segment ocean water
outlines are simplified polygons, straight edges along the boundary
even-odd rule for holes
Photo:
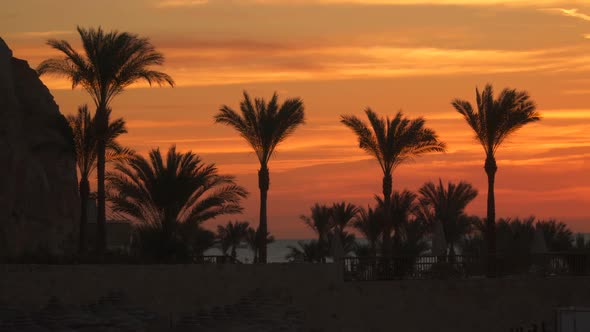
[[[308,241],[312,239],[277,239],[272,243],[268,245],[267,250],[267,261],[270,263],[283,263],[288,261],[285,257],[290,251],[288,248],[290,246],[298,247],[298,241]],[[239,247],[237,250],[237,259],[244,263],[251,263],[253,260],[253,255],[249,248],[245,247]],[[206,255],[221,255],[222,253],[221,249],[217,248],[212,248],[203,253]]]
[[[290,246],[299,247],[297,242],[302,241],[306,242],[313,239],[279,239],[268,245],[268,263],[283,263],[287,262],[286,256],[290,251],[288,247]],[[250,250],[245,246],[237,249],[237,259],[244,263],[251,263],[253,259],[253,256]],[[221,255],[222,253],[219,248],[212,248],[203,253],[206,255]],[[590,241],[590,233],[580,233],[583,235],[586,241]],[[357,238],[358,241],[366,245],[366,240],[362,238]],[[574,233],[574,238],[578,233]],[[460,251],[456,252],[460,254]],[[429,243],[430,239],[428,239]]]

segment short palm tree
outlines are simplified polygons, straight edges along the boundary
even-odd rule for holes
[[[468,232],[470,227],[470,220],[465,214],[465,209],[477,196],[478,192],[471,184],[464,182],[454,183],[450,182],[445,186],[439,178],[439,183],[427,182],[419,189],[420,196],[420,202],[426,209],[430,209],[432,218],[429,222],[440,222],[443,227],[446,242],[449,248],[449,255],[454,256],[455,251],[455,247]]]
[[[330,207],[316,203],[310,210],[310,216],[301,215],[300,219],[316,233],[318,237],[317,243],[322,254],[321,257],[321,261],[325,263],[325,256],[328,254],[329,234],[334,225],[332,215],[332,209]]]
[[[328,234],[328,238],[329,248],[333,248],[332,242],[335,236],[340,236],[340,243],[341,243],[344,256],[346,256],[353,252],[357,246],[356,236],[352,233],[345,231],[339,231],[336,226],[333,231]],[[331,252],[330,255],[331,256],[335,253]]]
[[[393,233],[393,248],[399,248],[402,238],[405,225],[409,223],[411,215],[414,212],[417,195],[411,191],[405,190],[401,192],[397,191],[393,192],[391,197],[390,204],[386,205],[385,201],[379,197],[376,197],[377,205],[381,211],[389,210],[383,216],[389,216],[392,222],[383,224],[383,232]]]
[[[236,260],[237,256],[237,247],[245,240],[248,233],[249,223],[247,222],[242,222],[238,221],[234,222],[229,221],[225,226],[218,225],[217,230],[217,236],[220,242],[223,253],[227,255],[227,251],[231,249],[231,257]]]
[[[247,232],[245,239],[246,243],[250,249],[253,255],[253,262],[256,263],[260,260],[258,259],[259,249],[259,244],[257,232],[254,228],[250,227],[248,227]],[[274,237],[267,232],[266,238],[265,241],[266,245],[273,243],[275,241]]]
[[[83,54],[76,51],[68,41],[51,39],[46,43],[63,54],[63,57],[47,59],[38,66],[37,70],[40,75],[51,74],[66,77],[71,80],[73,88],[80,86],[89,93],[96,106],[95,120],[95,132],[97,143],[97,188],[98,200],[97,223],[97,250],[100,254],[106,249],[105,180],[105,173],[107,134],[109,119],[109,106],[114,97],[120,94],[130,85],[141,80],[147,81],[150,85],[154,83],[160,85],[168,84],[173,86],[174,82],[171,77],[164,73],[152,69],[153,66],[161,66],[164,62],[164,56],[156,50],[149,40],[130,33],[113,31],[106,33],[100,27],[97,29],[76,27],[82,42]]]
[[[383,231],[383,214],[379,211],[377,211],[369,206],[367,209],[361,208],[358,214],[353,223],[353,227],[361,233],[365,238],[368,241],[369,253],[373,257],[377,255],[377,249],[380,244],[380,238]]]
[[[359,212],[359,208],[353,204],[347,203],[343,201],[343,202],[334,203],[331,209],[334,226],[341,235],[343,235],[347,227],[352,223],[356,216]]]
[[[257,229],[261,243],[259,257],[260,262],[266,263],[267,257],[267,248],[263,235],[268,233],[267,218],[267,197],[270,181],[268,164],[277,146],[293,133],[295,129],[304,123],[304,107],[303,102],[300,98],[288,99],[280,106],[278,102],[278,95],[274,93],[268,104],[263,98],[256,98],[253,102],[248,94],[244,91],[244,99],[240,104],[241,115],[228,106],[223,105],[215,116],[215,122],[227,125],[235,129],[245,139],[255,152],[260,163],[260,168],[258,175],[260,194],[260,221]]]
[[[525,125],[540,120],[540,113],[536,111],[536,106],[527,92],[513,89],[503,89],[498,97],[494,98],[493,88],[489,83],[481,93],[476,87],[476,109],[466,100],[456,99],[451,102],[453,106],[464,118],[475,134],[475,138],[482,146],[486,155],[486,159],[484,167],[488,180],[487,214],[486,227],[488,254],[493,256],[496,251],[495,220],[495,202],[494,187],[497,168],[495,153],[505,140]]]
[[[79,236],[79,252],[83,253],[86,249],[87,202],[90,195],[89,177],[96,168],[97,164],[97,156],[96,141],[94,133],[94,122],[88,109],[87,104],[79,107],[76,115],[69,115],[67,118],[68,123],[72,130],[75,145],[77,166],[80,174],[79,191],[81,203],[81,210]],[[116,140],[120,135],[127,133],[124,120],[120,118],[109,123],[106,136],[107,162],[124,160],[132,155],[133,151],[127,148],[122,147]]]
[[[297,246],[287,246],[289,251],[285,257],[288,261],[295,262],[303,262],[316,263],[325,262],[325,254],[321,246],[317,240],[312,240],[308,241],[298,241]]]
[[[176,243],[183,236],[184,228],[198,228],[203,222],[221,215],[242,213],[241,200],[247,196],[247,191],[235,183],[233,176],[219,175],[215,164],[206,164],[193,152],[179,153],[172,145],[164,159],[159,149],[150,150],[149,160],[137,154],[127,161],[115,164],[115,170],[106,174],[109,185],[109,198],[114,212],[122,213],[138,223],[157,231],[163,243]]]
[[[378,160],[383,173],[382,187],[384,204],[390,205],[393,183],[392,173],[397,166],[424,154],[432,152],[443,152],[446,148],[445,144],[439,140],[434,130],[425,127],[425,120],[421,117],[411,120],[399,112],[392,119],[380,117],[368,107],[365,112],[368,118],[371,127],[355,116],[341,116],[341,122],[352,130],[357,136],[359,143],[359,147]],[[388,256],[391,252],[390,233],[383,231],[383,255]],[[389,229],[391,221],[390,216],[386,215],[384,220]]]

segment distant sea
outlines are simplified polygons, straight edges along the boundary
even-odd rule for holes
[[[309,241],[312,239],[276,239],[273,243],[269,244],[267,249],[268,253],[267,261],[270,263],[282,263],[287,262],[285,256],[291,251],[287,248],[290,246],[298,247],[298,241]],[[245,263],[250,263],[253,261],[253,257],[252,253],[249,248],[245,247],[239,247],[237,250],[237,259]],[[203,253],[206,255],[221,255],[222,253],[219,248],[212,248]]]
[[[279,239],[268,245],[268,263],[283,263],[287,262],[286,256],[289,252],[289,246],[299,247],[297,242],[302,241],[306,242],[313,239]],[[246,247],[241,247],[237,249],[237,258],[242,262],[247,263],[251,263],[253,259],[253,256],[250,250]],[[205,255],[221,255],[222,253],[219,248],[211,248],[205,252]],[[582,233],[586,241],[590,241],[590,233]],[[357,238],[357,241],[365,242],[365,239]],[[574,233],[574,239],[577,234],[578,233]]]

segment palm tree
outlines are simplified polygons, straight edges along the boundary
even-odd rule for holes
[[[79,190],[81,202],[81,208],[79,242],[79,252],[83,253],[86,249],[87,202],[90,195],[89,177],[96,168],[97,152],[94,131],[94,122],[86,105],[78,107],[77,115],[69,115],[67,118],[68,123],[72,130],[76,154],[76,159],[77,165],[80,175]],[[116,140],[120,135],[127,133],[124,120],[120,118],[109,123],[106,135],[107,162],[124,160],[132,155],[133,151],[127,148],[122,147]],[[106,110],[110,113],[110,109]]]
[[[552,251],[566,251],[571,249],[573,245],[574,241],[574,234],[565,223],[553,219],[547,220],[541,220],[537,222],[536,227],[540,227],[543,231],[544,237],[546,241],[548,248]]]
[[[114,31],[106,33],[100,28],[96,29],[92,28],[88,29],[77,27],[82,43],[83,53],[79,53],[65,40],[50,39],[46,44],[63,53],[63,57],[47,59],[38,66],[37,70],[40,75],[51,74],[66,77],[72,81],[72,88],[80,86],[89,93],[96,106],[95,120],[95,138],[97,142],[97,188],[98,200],[97,223],[97,253],[103,253],[106,247],[106,218],[105,173],[107,134],[109,119],[109,106],[114,97],[120,94],[130,85],[141,80],[147,81],[150,85],[154,83],[160,85],[168,84],[173,87],[174,82],[169,75],[152,69],[153,66],[161,66],[164,62],[164,56],[155,49],[148,39],[142,38],[135,34]]]
[[[508,137],[527,124],[541,120],[540,114],[536,110],[536,106],[527,92],[505,88],[495,100],[493,87],[488,83],[482,92],[476,88],[476,111],[468,101],[456,99],[451,102],[453,106],[464,118],[468,124],[474,131],[476,140],[480,142],[486,155],[486,159],[484,167],[488,180],[487,214],[486,227],[488,254],[493,256],[496,252],[495,213],[495,199],[494,192],[495,176],[497,169],[495,154],[497,150]]]
[[[454,257],[455,249],[455,245],[460,243],[461,238],[468,233],[470,225],[470,220],[465,214],[465,209],[469,203],[473,201],[477,196],[478,192],[471,184],[462,181],[457,184],[450,182],[445,186],[439,178],[439,183],[435,185],[433,182],[426,182],[419,190],[420,196],[420,203],[427,209],[431,210],[431,215],[433,220],[429,220],[430,223],[435,222],[439,222],[442,224],[446,241],[449,248],[449,255]]]
[[[263,236],[268,233],[267,218],[267,196],[270,183],[268,163],[278,145],[293,133],[295,129],[304,123],[304,107],[303,102],[300,98],[288,99],[280,106],[278,102],[278,94],[274,94],[267,104],[263,98],[255,98],[253,102],[248,94],[244,91],[244,99],[240,104],[241,115],[228,106],[223,105],[215,116],[215,122],[224,124],[234,128],[251,146],[255,152],[260,163],[260,168],[258,175],[260,194],[260,219],[258,229],[260,244],[259,262],[266,263],[267,259],[267,247]]]
[[[165,162],[158,148],[149,152],[149,160],[137,154],[127,161],[115,164],[115,170],[106,174],[109,185],[109,199],[115,212],[123,213],[138,223],[157,231],[163,244],[176,245],[182,237],[185,228],[198,228],[205,221],[221,215],[242,213],[241,200],[247,196],[247,190],[235,184],[233,176],[219,175],[215,164],[206,164],[193,152],[179,153],[173,145],[168,151]]]
[[[247,232],[245,239],[245,240],[253,255],[253,262],[256,263],[260,260],[258,258],[259,250],[259,243],[257,232],[254,228],[250,227],[248,227]],[[275,241],[274,237],[267,232],[266,239],[266,245],[267,245],[274,242]]]
[[[300,219],[316,233],[318,237],[317,243],[322,254],[321,257],[321,261],[325,263],[325,257],[328,253],[328,239],[330,231],[334,226],[332,215],[333,215],[332,210],[330,207],[316,203],[315,205],[311,207],[311,214],[309,217],[301,214]]]
[[[355,250],[357,246],[356,237],[353,233],[351,233],[344,231],[339,231],[338,227],[334,227],[334,230],[328,234],[328,244],[329,248],[333,248],[332,246],[332,242],[335,236],[340,236],[340,242],[342,246],[344,256],[348,255]],[[329,254],[332,255],[333,253]]]
[[[351,203],[347,203],[343,201],[344,202],[334,203],[331,209],[332,213],[332,217],[334,226],[340,234],[341,236],[345,233],[345,229],[349,226],[359,212],[360,210],[358,207]]]
[[[290,250],[285,257],[288,261],[295,262],[300,261],[312,263],[316,263],[325,262],[325,254],[323,250],[322,245],[316,240],[306,241],[298,241],[298,247],[294,246],[286,246]]]
[[[401,164],[424,154],[432,152],[444,152],[446,148],[445,144],[439,140],[435,132],[431,129],[425,127],[425,121],[422,117],[412,120],[404,116],[402,112],[398,112],[392,119],[380,117],[368,107],[365,111],[372,129],[356,116],[341,116],[341,122],[352,130],[357,136],[360,148],[377,159],[384,175],[382,183],[383,199],[386,206],[390,204],[393,183],[392,174],[395,168]],[[389,256],[391,252],[390,233],[383,231],[383,256]],[[386,215],[384,221],[390,229],[391,217]]]
[[[389,205],[388,206],[384,200],[377,196],[375,197],[380,211],[385,212],[384,216],[389,216],[391,222],[383,224],[383,232],[393,233],[393,248],[399,248],[402,238],[402,233],[405,225],[410,221],[410,217],[414,211],[415,207],[415,203],[417,196],[416,194],[407,190],[401,192],[397,191],[393,192]]]
[[[381,212],[369,207],[367,209],[361,208],[358,214],[353,223],[353,227],[361,233],[365,238],[368,242],[369,250],[370,255],[374,257],[377,253],[377,249],[380,244],[379,239],[382,233],[383,229],[383,216]]]
[[[222,250],[225,255],[230,248],[231,250],[231,257],[235,260],[237,257],[237,247],[245,240],[248,233],[249,223],[237,221],[234,223],[230,221],[224,226],[218,224],[217,231],[217,236],[220,242]]]

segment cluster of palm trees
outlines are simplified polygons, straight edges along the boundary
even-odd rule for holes
[[[182,242],[187,251],[198,253],[201,249],[195,240],[206,237],[201,225],[204,221],[220,215],[241,213],[240,200],[247,196],[245,189],[235,184],[232,177],[218,174],[215,166],[204,164],[194,153],[180,153],[173,147],[168,151],[165,163],[158,149],[152,150],[147,159],[121,147],[116,142],[116,137],[126,132],[122,119],[111,121],[111,101],[131,84],[143,80],[151,84],[175,86],[171,76],[152,68],[163,65],[164,56],[156,50],[149,40],[130,33],[77,27],[84,53],[77,52],[66,40],[49,40],[47,44],[62,53],[62,57],[44,60],[37,69],[40,74],[54,74],[70,78],[73,88],[80,86],[89,93],[97,109],[92,117],[86,107],[70,120],[76,136],[82,207],[80,248],[84,251],[85,199],[89,194],[88,177],[96,168],[98,201],[96,251],[103,254],[106,245],[105,210],[107,197],[111,202],[113,210],[125,214],[142,226],[144,242],[150,243],[149,239],[158,239],[171,248]],[[420,191],[421,212],[413,211],[418,196],[408,191],[394,191],[393,173],[397,167],[426,153],[446,151],[446,146],[432,129],[427,127],[423,118],[410,119],[401,112],[392,117],[381,117],[371,109],[365,110],[369,124],[352,115],[342,115],[341,122],[355,133],[361,148],[377,160],[383,172],[383,189],[376,208],[358,209],[346,204],[343,210],[319,205],[312,208],[312,216],[302,219],[317,232],[320,256],[325,253],[330,234],[349,235],[344,230],[353,218],[343,219],[353,212],[356,216],[355,226],[369,241],[368,251],[376,255],[378,245],[383,256],[391,256],[395,248],[400,248],[421,229],[416,220],[437,220],[446,226],[445,232],[463,227],[461,221],[453,219],[477,193],[466,183],[424,186]],[[267,199],[270,182],[269,162],[276,148],[305,122],[304,105],[300,98],[287,99],[281,105],[276,92],[268,102],[261,98],[252,98],[245,92],[238,112],[224,105],[215,116],[215,122],[233,127],[254,150],[259,161],[260,221],[253,235],[258,262],[267,262],[268,225]],[[541,118],[527,92],[506,88],[496,97],[490,84],[481,93],[477,89],[475,108],[467,101],[456,99],[451,103],[472,128],[486,155],[485,170],[488,177],[488,210],[485,222],[489,254],[495,252],[495,214],[494,185],[497,168],[495,153],[504,140],[525,125]],[[118,160],[113,172],[107,173],[104,165],[111,160]],[[453,243],[454,237],[450,234],[446,237]]]
[[[429,248],[427,238],[438,223],[443,229],[446,249],[440,255],[455,255],[457,245],[462,244],[465,236],[472,234],[478,218],[465,214],[465,208],[477,196],[477,192],[470,184],[465,182],[444,184],[439,180],[438,184],[427,182],[419,190],[417,194],[407,190],[392,192],[389,202],[376,195],[375,207],[361,208],[346,202],[335,203],[331,206],[316,204],[312,206],[309,216],[302,215],[300,219],[315,232],[319,239],[307,242],[299,242],[297,247],[291,247],[287,259],[314,262],[325,262],[326,257],[334,256],[334,241],[337,235],[342,247],[342,254],[347,255],[353,253],[357,256],[384,256],[390,254],[405,256],[417,256],[426,252]],[[356,240],[353,231],[362,235],[366,241],[361,242]],[[385,240],[393,239],[392,243]]]
[[[259,249],[256,229],[252,228],[247,221],[236,221],[234,222],[230,221],[225,225],[219,225],[217,228],[217,242],[223,254],[231,256],[234,260],[237,259],[237,248],[244,243],[248,246],[253,255],[253,262],[255,263],[259,261],[258,255],[259,253]],[[266,240],[266,244],[274,243],[274,237],[267,235]]]

